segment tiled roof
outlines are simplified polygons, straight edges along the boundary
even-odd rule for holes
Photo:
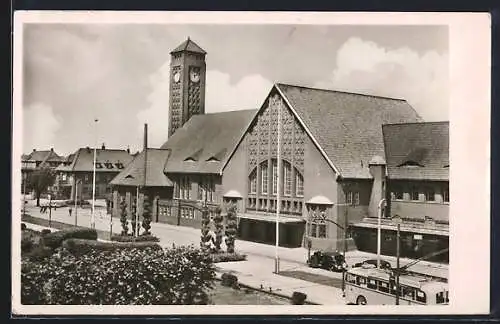
[[[185,51],[197,53],[206,54],[206,52],[189,38],[181,44],[170,53],[173,53]]]
[[[449,181],[449,122],[426,122],[424,123],[396,124],[386,125],[382,126],[383,132],[387,164],[388,176],[393,179],[403,179]]]
[[[384,148],[382,134],[382,124],[410,122],[418,122],[422,121],[414,109],[404,100],[328,90],[302,87],[277,83],[275,86],[297,114],[307,129],[343,178],[371,178],[368,166],[369,161],[376,155],[384,156]]]
[[[118,172],[122,170],[132,161],[133,157],[126,150],[110,149],[96,149],[96,172]],[[79,148],[74,154],[73,162],[70,165],[70,171],[77,172],[84,172],[93,171],[93,166],[94,152],[93,148]]]
[[[23,154],[22,159],[23,161],[32,162],[38,162],[40,163],[40,167],[44,166],[47,162],[62,162],[64,159],[64,157],[60,156],[51,149],[52,150],[41,150],[39,151],[35,150],[33,151],[29,154]]]
[[[132,162],[110,182],[111,185],[126,186],[141,186],[145,185],[151,187],[158,187],[173,186],[173,184],[163,172],[164,168],[169,156],[170,152],[169,150],[147,148],[146,182],[144,182],[144,166],[145,155],[144,151],[141,152],[133,158]]]
[[[244,110],[215,113],[194,116],[181,128],[176,131],[161,148],[171,150],[170,156],[165,167],[165,173],[210,173],[215,174],[220,172],[228,157],[240,138],[246,130],[251,120],[257,112],[256,108],[251,110]]]

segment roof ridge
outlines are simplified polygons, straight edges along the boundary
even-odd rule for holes
[[[396,101],[400,101],[407,102],[407,100],[403,98],[399,98],[383,96],[379,95],[370,94],[355,92],[330,89],[307,86],[290,84],[286,83],[279,82],[275,83],[276,86],[280,86],[280,85],[284,86],[313,90],[328,92],[341,93],[346,94],[363,96],[368,97],[384,99]]]

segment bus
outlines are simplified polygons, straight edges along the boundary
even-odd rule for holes
[[[380,269],[372,265],[364,265],[361,267],[351,268],[346,271],[345,294],[347,304],[368,305],[395,305],[396,299],[396,283],[395,278],[391,270]],[[448,283],[439,280],[412,274],[401,274],[399,280],[399,305],[447,305],[449,301]]]

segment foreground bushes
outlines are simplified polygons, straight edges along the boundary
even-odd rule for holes
[[[71,238],[85,239],[90,240],[97,240],[98,235],[96,229],[82,228],[71,228],[51,233],[44,235],[42,244],[50,248],[55,249],[61,246],[64,240]]]
[[[81,239],[68,239],[63,242],[62,247],[70,253],[77,256],[90,253],[93,251],[116,251],[128,249],[128,250],[133,249],[142,250],[149,249],[158,250],[162,250],[161,246],[153,242],[113,242],[97,241]]]
[[[121,242],[159,242],[160,240],[159,238],[153,235],[140,235],[137,237],[130,235],[113,235],[111,239],[112,241]]]
[[[175,247],[164,251],[151,247],[114,250],[89,249],[87,253],[72,254],[66,242],[65,247],[49,258],[38,262],[23,260],[21,275],[21,300],[23,304],[49,304],[82,305],[98,304],[115,305],[196,304],[205,304],[209,302],[208,291],[214,287],[215,268],[209,255],[191,246],[185,247]],[[72,239],[70,245],[80,241]]]
[[[215,254],[211,254],[212,261],[215,263],[225,262],[244,261],[245,261],[247,256],[243,254],[233,253],[213,253]]]

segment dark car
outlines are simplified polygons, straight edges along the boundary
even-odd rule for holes
[[[359,262],[353,265],[353,267],[361,267],[364,265],[371,265],[375,267],[377,267],[377,259],[370,259]],[[392,267],[391,263],[385,260],[380,260],[380,268],[383,269],[391,270],[392,268]]]
[[[315,251],[310,257],[307,261],[308,265],[313,268],[319,268],[331,271],[341,272],[347,269],[347,265],[344,257],[341,253],[337,252],[331,252]]]

